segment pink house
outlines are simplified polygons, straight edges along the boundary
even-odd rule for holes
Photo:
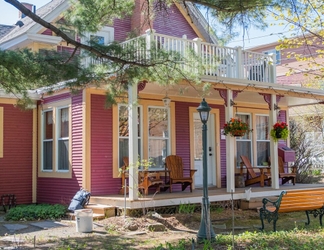
[[[45,88],[31,92],[35,99],[35,106],[30,111],[24,112],[15,107],[15,98],[3,93],[0,97],[0,136],[0,166],[5,170],[0,172],[1,183],[0,190],[5,193],[16,193],[18,203],[69,203],[76,190],[83,187],[91,191],[92,196],[105,195],[118,195],[122,185],[118,170],[122,163],[122,157],[134,153],[133,149],[138,147],[138,153],[142,159],[152,159],[154,164],[151,168],[159,170],[164,169],[164,159],[167,155],[176,154],[183,158],[185,168],[196,169],[194,184],[196,188],[202,186],[201,122],[197,110],[202,98],[199,92],[185,83],[164,88],[151,82],[141,81],[136,89],[130,87],[128,94],[129,100],[137,100],[139,105],[128,110],[127,105],[120,103],[109,110],[105,108],[105,89],[88,87],[76,94],[72,94],[63,84],[58,84],[53,94],[48,94]],[[240,174],[240,155],[247,155],[253,165],[261,167],[271,156],[273,178],[272,189],[278,191],[279,185],[277,160],[278,154],[278,144],[271,139],[269,133],[272,125],[278,120],[288,122],[288,107],[293,104],[315,102],[324,99],[324,92],[319,90],[310,91],[300,87],[284,86],[276,83],[276,69],[272,63],[275,58],[266,54],[219,46],[214,38],[203,28],[205,20],[194,6],[189,3],[190,16],[182,5],[173,4],[167,16],[157,13],[153,25],[153,30],[146,30],[146,26],[138,32],[149,40],[159,42],[166,51],[176,50],[182,54],[187,46],[194,50],[208,66],[200,76],[203,81],[211,83],[211,88],[206,100],[212,109],[208,123],[208,183],[210,187],[225,188],[228,193],[235,192],[235,176]],[[74,49],[63,40],[26,17],[21,19],[24,25],[15,27],[0,38],[0,48],[6,50],[27,47],[33,50],[48,49],[67,50]],[[104,28],[95,35],[107,43],[116,40],[126,42],[127,33],[140,26],[141,20],[137,4],[133,16],[120,20],[116,20],[113,26]],[[236,138],[223,135],[223,124],[232,117],[237,117],[249,123],[253,131],[245,136]],[[68,8],[68,1],[54,0],[35,11],[38,15],[52,22],[59,20],[63,11]],[[136,114],[137,120],[134,131],[128,130],[129,113]],[[167,95],[172,101],[166,107],[162,99]],[[137,130],[135,142],[131,143],[130,134]],[[130,193],[130,199],[137,199],[135,191]],[[174,191],[180,191],[180,186],[175,186]],[[180,95],[182,88],[187,90]],[[285,142],[281,141],[289,146],[289,141]]]

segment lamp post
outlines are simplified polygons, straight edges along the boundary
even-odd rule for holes
[[[199,230],[197,234],[197,238],[198,242],[202,242],[204,240],[211,240],[215,238],[215,234],[212,227],[210,219],[210,205],[208,196],[207,175],[208,177],[207,170],[207,127],[206,123],[207,123],[209,117],[209,113],[211,109],[208,105],[204,98],[197,109],[199,113],[202,124],[203,122],[202,128],[202,132],[203,154],[203,195],[202,200],[201,217],[201,221]]]

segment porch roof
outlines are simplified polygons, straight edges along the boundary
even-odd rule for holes
[[[209,92],[204,95],[208,102],[209,99],[224,105],[224,101],[220,95],[218,89],[230,89],[239,92],[237,96],[233,101],[239,106],[250,105],[267,105],[263,96],[259,94],[275,94],[281,96],[278,106],[288,108],[298,106],[321,104],[324,102],[324,90],[306,88],[295,86],[284,85],[273,83],[261,82],[239,79],[232,79],[221,77],[205,76],[202,77],[203,81],[210,82],[212,86]],[[143,91],[139,92],[145,94],[149,94],[163,98],[167,93],[169,98],[173,100],[181,98],[184,100],[188,99],[189,100],[197,99],[197,102],[200,102],[203,95],[203,91],[192,87],[187,83],[183,82],[182,84],[169,86],[166,88],[153,83],[148,83]]]

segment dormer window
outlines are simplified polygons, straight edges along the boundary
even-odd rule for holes
[[[102,45],[107,45],[112,42],[114,41],[114,28],[110,27],[105,27],[101,30],[99,31],[94,34],[92,33],[87,33],[82,37],[81,42],[84,44],[89,44],[90,41],[96,42],[97,44]],[[83,61],[85,67],[96,64],[100,64],[103,63],[99,60],[93,59],[88,56],[86,57],[85,57]]]
[[[86,33],[82,39],[82,43],[89,43],[89,41],[93,41],[99,43],[97,44],[106,45],[110,43],[114,40],[114,28],[112,27],[103,27],[102,29],[94,34],[92,33]]]

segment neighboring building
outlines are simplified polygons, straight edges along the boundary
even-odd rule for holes
[[[0,100],[0,112],[4,114],[0,124],[0,132],[4,135],[2,145],[3,153],[0,157],[0,166],[7,166],[6,176],[2,177],[3,171],[0,172],[0,178],[5,178],[6,182],[1,182],[1,192],[16,193],[18,203],[39,202],[68,203],[76,191],[81,187],[87,188],[94,195],[111,195],[118,194],[121,187],[119,172],[123,156],[128,156],[129,151],[128,114],[127,105],[120,104],[110,109],[105,109],[105,89],[87,87],[78,94],[71,94],[69,90],[59,86],[50,96],[44,89],[34,92],[38,99],[36,108],[26,113],[17,110],[14,105],[14,100],[5,95]],[[153,23],[154,31],[148,31],[146,35],[148,39],[159,40],[165,50],[183,53],[187,47],[195,50],[210,67],[201,76],[202,80],[212,84],[211,92],[205,99],[212,109],[208,123],[208,185],[226,188],[227,192],[235,191],[235,174],[239,172],[240,155],[247,155],[253,164],[260,167],[271,157],[273,177],[272,188],[279,189],[277,159],[277,144],[270,140],[269,131],[276,120],[288,121],[287,107],[294,104],[315,103],[324,99],[324,91],[314,90],[311,94],[308,89],[275,84],[276,69],[271,62],[276,59],[269,55],[218,46],[203,25],[204,19],[193,5],[188,5],[194,21],[189,20],[185,10],[181,5],[175,4],[170,7],[169,16],[157,15]],[[139,83],[138,92],[139,113],[138,126],[138,141],[132,147],[138,144],[142,159],[154,159],[155,169],[164,169],[163,160],[167,155],[176,154],[182,157],[186,168],[196,168],[195,186],[202,186],[201,122],[196,109],[202,100],[197,91],[189,86],[174,86],[168,90],[153,83],[143,81]],[[27,16],[18,21],[22,22],[0,39],[0,48],[7,50],[27,47],[35,51],[42,49],[73,50],[62,39],[33,21]],[[123,41],[131,30],[142,26],[137,7],[133,16],[121,20],[116,20],[113,26],[104,28],[95,35],[106,44],[114,40]],[[224,122],[236,116],[249,123],[254,132],[237,138],[221,135]],[[68,0],[53,0],[35,12],[50,23],[61,19],[61,13],[68,8]],[[162,100],[167,93],[171,100],[170,106],[165,106]],[[181,87],[190,87],[185,93],[179,95]],[[22,163],[21,153],[26,153],[27,162]],[[28,196],[19,191],[28,186]],[[10,146],[14,139],[18,140],[17,135],[21,135],[14,147]],[[19,186],[19,178],[24,179],[24,187]],[[277,117],[277,104],[281,109]],[[18,131],[25,131],[25,138]],[[20,116],[28,121],[21,122]],[[144,30],[139,30],[140,34],[144,34]],[[13,117],[14,112],[20,114]]]

